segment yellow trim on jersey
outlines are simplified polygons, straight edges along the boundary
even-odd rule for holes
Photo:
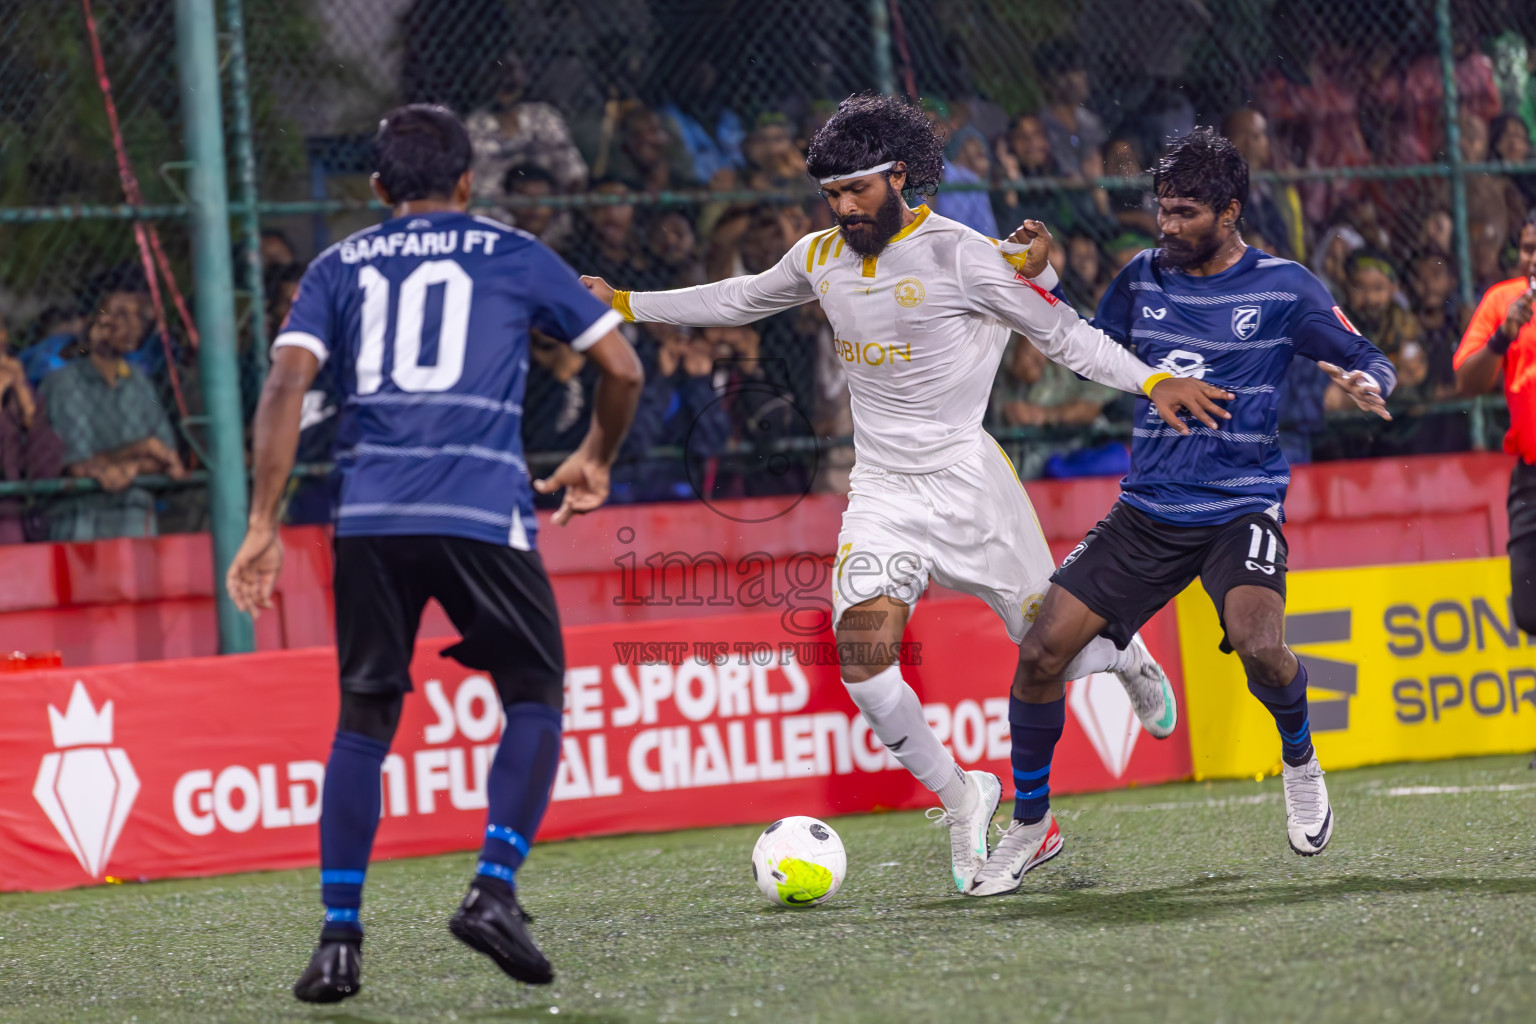
[[[829,235],[821,242],[819,256],[817,261],[817,265],[825,265],[832,246],[833,236]]]
[[[910,236],[924,222],[931,212],[930,208],[925,204],[921,204],[915,212],[915,216],[912,222],[908,224],[887,240],[887,244],[891,244]]]
[[[615,290],[611,305],[614,310],[620,313],[624,320],[628,322],[635,322],[635,317],[632,311],[630,303],[631,291],[623,290]]]
[[[1144,393],[1149,395],[1151,390],[1159,383],[1164,380],[1173,378],[1172,374],[1165,372],[1160,372],[1152,375],[1142,384],[1142,389]]]
[[[866,256],[863,258],[862,275],[865,278],[874,278],[876,275],[877,256]]]
[[[844,239],[839,231],[836,240],[836,244],[832,254],[833,258],[837,258],[840,257],[844,248]]]
[[[828,237],[833,233],[837,232],[838,228],[832,228],[824,232],[814,235],[808,247],[807,257],[805,269],[807,273],[812,273],[816,264],[816,253],[818,245],[822,243],[823,239]]]
[[[1030,511],[1037,530],[1042,539],[1046,538],[1037,514],[1018,473],[1017,468],[1000,443],[988,435],[1005,461],[1024,495],[1026,505]]]
[[[992,438],[994,445],[1003,456],[1016,480],[1022,489],[1023,486],[1016,467],[1011,459],[1001,445],[995,438]]]

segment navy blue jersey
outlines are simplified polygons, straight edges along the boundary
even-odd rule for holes
[[[1195,276],[1158,266],[1153,249],[1140,253],[1115,278],[1100,303],[1095,325],[1130,348],[1147,364],[1176,376],[1197,378],[1235,394],[1226,407],[1233,417],[1214,431],[1185,416],[1192,433],[1183,437],[1162,420],[1146,398],[1138,400],[1133,432],[1131,470],[1122,482],[1123,499],[1159,521],[1177,525],[1207,525],[1228,522],[1250,513],[1266,513],[1283,522],[1283,503],[1290,479],[1289,466],[1279,446],[1279,397],[1282,383],[1295,354],[1370,373],[1388,394],[1396,382],[1391,361],[1350,325],[1324,285],[1301,265],[1250,248],[1232,268],[1213,276]]]
[[[335,529],[339,536],[448,535],[532,550],[536,531],[531,486],[522,450],[521,423],[529,357],[529,330],[534,328],[583,351],[620,322],[619,316],[589,294],[566,264],[529,234],[489,219],[447,211],[393,219],[358,233],[326,250],[307,268],[287,321],[273,346],[301,346],[332,365],[340,403],[335,452],[342,482]]]

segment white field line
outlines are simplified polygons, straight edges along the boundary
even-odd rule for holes
[[[1136,804],[1109,803],[1056,811],[1059,816],[1076,816],[1084,812],[1101,811],[1113,813],[1131,813],[1200,810],[1263,804],[1282,800],[1282,793],[1278,791],[1228,798]],[[1349,787],[1335,792],[1335,796],[1375,795],[1393,797],[1521,792],[1536,790],[1536,783],[1508,783],[1493,785],[1451,786]]]
[[[1128,813],[1201,809],[1215,809],[1232,806],[1263,804],[1280,800],[1281,792],[1276,792],[1229,798],[1183,801],[1173,801],[1144,804],[1104,804],[1077,809],[1080,811],[1108,811],[1114,813]]]
[[[1447,795],[1488,792],[1504,793],[1536,789],[1536,783],[1527,783],[1513,784],[1507,783],[1495,785],[1449,786],[1417,786],[1395,787],[1387,789],[1385,795],[1393,797],[1435,795]]]

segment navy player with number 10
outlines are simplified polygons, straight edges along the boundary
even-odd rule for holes
[[[1049,765],[1064,722],[1064,669],[1086,642],[1103,635],[1122,647],[1151,616],[1199,577],[1223,622],[1225,650],[1238,653],[1252,693],[1272,712],[1280,732],[1289,845],[1307,857],[1327,846],[1335,823],[1309,733],[1306,669],[1284,643],[1286,547],[1281,527],[1289,470],[1278,441],[1278,389],[1296,353],[1311,358],[1363,409],[1389,419],[1383,400],[1397,380],[1390,361],[1354,329],[1321,282],[1303,267],[1246,245],[1237,229],[1248,197],[1249,169],[1230,141],[1201,128],[1171,145],[1154,171],[1161,248],[1140,253],[1117,275],[1102,300],[1093,324],[1165,373],[1202,380],[1230,392],[1229,420],[1219,429],[1189,421],[1187,434],[1164,423],[1141,400],[1134,425],[1130,471],[1122,482],[1122,498],[1057,570],[1033,628],[1023,641],[1010,704],[1014,769],[1019,792],[1012,826],[976,879],[976,896],[1014,891],[1026,871],[1059,852],[1062,840],[1049,809]]]
[[[487,777],[488,824],[475,878],[448,929],[520,982],[548,983],[552,968],[529,934],[514,882],[547,806],[561,748],[564,654],[554,596],[537,552],[532,492],[565,492],[555,523],[598,507],[608,494],[609,470],[638,402],[643,373],[611,310],[591,297],[570,268],[529,234],[466,211],[472,185],[470,142],[461,123],[442,107],[410,106],[393,111],[379,124],[373,189],[394,216],[326,250],[309,266],[278,338],[254,426],[255,482],[247,536],[228,573],[227,586],[237,605],[253,614],[268,606],[283,556],[277,526],[280,501],[294,462],[303,397],[323,364],[330,362],[341,398],[336,457],[342,475],[335,541],[335,601],[342,705],[322,794],[320,882],[326,912],[319,945],[293,990],[305,1002],[335,1002],[360,990],[361,892],[380,811],[380,773],[411,682],[409,666],[424,605],[438,599],[463,638],[443,653],[492,677],[505,711],[505,725]],[[549,478],[531,484],[521,448],[521,427],[532,327],[585,353],[600,370],[591,423],[581,445]]]

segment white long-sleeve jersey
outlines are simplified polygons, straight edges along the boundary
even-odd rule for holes
[[[836,228],[802,238],[776,266],[762,273],[673,291],[616,293],[613,306],[629,320],[699,326],[747,324],[819,297],[834,332],[833,345],[848,374],[857,461],[903,473],[930,473],[955,465],[987,441],[982,422],[1010,328],[1030,338],[1047,356],[1090,379],[1136,394],[1162,377],[1035,282],[1023,278],[1000,254],[996,242],[922,205],[912,223],[893,237],[879,257],[862,257],[846,246]],[[1039,283],[1051,288],[1055,276],[1048,270]]]

